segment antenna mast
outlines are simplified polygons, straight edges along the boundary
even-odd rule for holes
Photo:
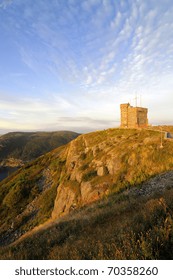
[[[142,107],[142,95],[140,93],[140,107]]]
[[[137,108],[137,93],[135,93],[135,105]]]

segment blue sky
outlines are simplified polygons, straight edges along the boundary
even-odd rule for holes
[[[21,130],[72,130],[84,132],[118,126],[120,119],[119,104],[129,102],[133,105],[135,95],[141,96],[141,104],[138,100],[138,104],[149,108],[149,123],[154,124],[173,124],[172,112],[173,98],[173,4],[172,0],[62,0],[0,0],[0,133]]]

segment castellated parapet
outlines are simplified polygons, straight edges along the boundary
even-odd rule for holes
[[[148,110],[147,108],[138,107],[134,107],[132,106],[128,103],[124,104],[122,104],[120,105],[121,113],[121,127],[124,128],[144,128],[148,126],[148,120],[147,116]]]

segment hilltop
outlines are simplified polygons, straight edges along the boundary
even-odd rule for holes
[[[23,162],[30,161],[56,148],[67,143],[76,138],[79,134],[74,132],[68,131],[59,131],[55,132],[11,132],[0,136],[0,162],[2,166],[22,166]]]
[[[165,241],[166,235],[160,232],[161,227],[163,232],[169,226],[169,239],[172,232],[172,213],[173,197],[172,193],[173,181],[173,157],[172,153],[173,147],[173,141],[164,140],[163,149],[160,149],[160,132],[151,130],[121,129],[110,129],[81,135],[71,142],[48,153],[27,164],[8,178],[0,183],[0,242],[1,246],[7,245],[1,251],[2,258],[56,258],[60,259],[73,258],[97,258],[138,258],[137,254],[142,258],[157,258],[161,257],[159,249],[153,252],[154,241],[153,237],[156,233],[151,230],[158,230],[160,243]],[[135,244],[139,240],[139,245],[134,254],[130,253],[131,241]],[[149,235],[150,245],[146,240]],[[95,249],[91,250],[95,243]],[[125,248],[120,250],[121,245]],[[89,243],[84,242],[85,238]],[[143,251],[148,249],[148,253]]]

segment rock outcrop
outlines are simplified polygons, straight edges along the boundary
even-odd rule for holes
[[[73,211],[78,208],[85,206],[110,194],[125,191],[133,190],[133,187],[140,186],[133,192],[141,194],[151,193],[150,189],[161,189],[165,178],[163,177],[162,183],[159,183],[159,177],[153,181],[149,181],[152,177],[164,172],[173,171],[173,142],[164,140],[164,144],[162,149],[160,149],[160,133],[156,131],[129,129],[109,129],[81,135],[71,142],[48,153],[25,165],[7,179],[0,183],[0,234],[2,238],[2,242],[13,240],[26,232],[50,219],[56,220]],[[147,183],[150,187],[145,187]],[[172,180],[172,174],[169,181]],[[5,218],[8,214],[8,220]]]
[[[160,143],[160,136],[158,132],[131,130],[110,129],[105,131],[83,135],[80,136],[69,144],[66,151],[65,164],[61,175],[61,179],[57,190],[57,194],[52,215],[53,219],[60,217],[68,213],[74,209],[90,203],[103,197],[109,194],[109,193],[118,191],[124,188],[129,188],[136,184],[140,184],[152,176],[161,172],[168,170],[173,167],[173,157],[170,149],[172,145],[166,142],[164,150],[168,153],[167,158],[163,157],[164,153],[159,147]]]

